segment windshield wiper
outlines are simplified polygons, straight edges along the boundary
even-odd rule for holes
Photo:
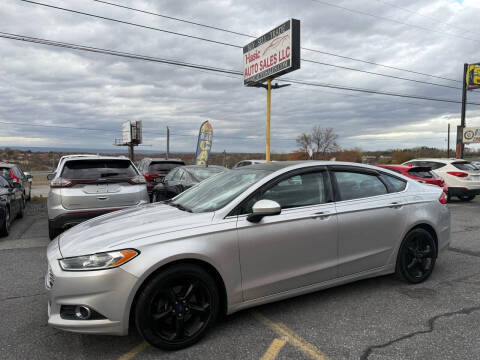
[[[171,201],[167,202],[169,203],[165,202],[169,205],[177,208],[183,211],[189,212],[192,213],[193,211],[191,209],[187,208],[180,204],[174,203]]]

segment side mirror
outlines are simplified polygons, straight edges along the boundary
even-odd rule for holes
[[[50,173],[47,175],[47,179],[49,180],[53,180],[55,176],[55,173]]]
[[[248,215],[247,220],[254,223],[258,223],[264,216],[272,216],[277,215],[281,213],[281,206],[277,202],[270,200],[263,199],[258,201],[253,205],[252,210],[252,214]]]

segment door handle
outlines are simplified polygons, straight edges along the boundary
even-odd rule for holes
[[[105,196],[100,196],[96,198],[99,200],[106,200],[109,198]]]
[[[318,212],[314,213],[311,217],[311,218],[316,219],[323,219],[327,218],[332,214],[328,212]]]
[[[397,208],[397,209],[402,207],[402,203],[398,202],[393,202],[389,204],[389,207],[392,208]]]

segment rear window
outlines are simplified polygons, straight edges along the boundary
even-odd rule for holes
[[[452,165],[458,169],[466,171],[479,170],[474,165],[469,162],[453,162]]]
[[[163,172],[167,172],[179,166],[184,165],[183,163],[174,162],[152,162],[149,167],[149,171],[150,173]]]
[[[190,169],[190,171],[194,178],[200,181],[202,181],[216,174],[224,171],[224,169],[218,168],[207,167],[205,168],[200,168]]]
[[[104,160],[76,160],[66,162],[62,172],[61,177],[68,179],[85,180],[93,180],[105,178],[115,179],[122,178],[122,179],[135,177],[137,173],[129,160],[123,160],[108,159]]]
[[[409,170],[408,173],[413,176],[423,178],[430,178],[428,179],[434,178],[433,173],[430,171],[424,168],[413,168]]]

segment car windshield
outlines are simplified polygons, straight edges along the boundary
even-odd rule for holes
[[[103,178],[115,179],[116,178],[122,178],[122,179],[135,177],[137,174],[130,161],[128,160],[107,159],[103,160],[73,160],[66,162],[61,175],[63,178],[75,180],[95,180]]]
[[[197,167],[199,168],[190,168],[189,171],[195,179],[199,182],[204,180],[214,175],[222,172],[226,170],[227,169],[215,167],[201,167],[203,168]]]
[[[167,172],[179,166],[183,165],[182,163],[176,162],[152,162],[149,166],[149,173]]]
[[[239,169],[237,170],[227,170],[204,181],[177,196],[170,204],[186,210],[197,213],[216,211],[229,203],[252,185],[271,173],[272,171],[251,169]]]

